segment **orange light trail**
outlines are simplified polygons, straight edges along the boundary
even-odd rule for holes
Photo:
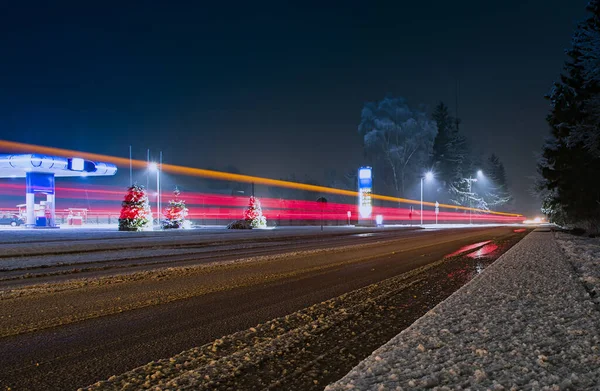
[[[353,191],[273,179],[261,177],[223,172],[169,164],[162,164],[162,171],[180,175],[204,177],[204,178],[237,182],[251,183],[309,191],[357,197],[359,192]],[[130,159],[94,153],[83,152],[52,147],[41,146],[4,140],[0,140],[0,149],[8,152],[33,153],[66,157],[79,157],[94,161],[109,162],[121,167],[129,167]],[[449,208],[502,216],[523,217],[519,214],[506,213],[446,204],[438,204],[442,208]],[[373,199],[417,205],[421,205],[421,201],[375,194],[371,194]],[[131,160],[131,165],[136,168],[147,169],[147,162],[142,160]],[[435,207],[435,203],[423,201],[423,205]]]

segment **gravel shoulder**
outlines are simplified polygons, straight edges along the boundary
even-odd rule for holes
[[[340,380],[326,387],[327,391],[355,389],[360,390],[399,390],[422,389],[445,390],[597,390],[600,386],[600,310],[582,283],[580,273],[591,262],[577,262],[580,257],[571,241],[560,234],[557,242],[553,232],[534,231],[481,274],[365,359]],[[565,256],[558,242],[573,250]]]

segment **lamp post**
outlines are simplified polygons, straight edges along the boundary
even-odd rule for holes
[[[157,178],[157,182],[158,202],[158,215],[159,223],[160,225],[160,221],[162,202],[162,198],[160,182],[160,172],[162,171],[163,159],[162,151],[160,151],[159,154],[159,161]]]
[[[483,177],[483,173],[482,170],[477,170],[477,177],[475,178],[470,177],[468,178],[469,184],[469,204],[470,220],[470,224],[472,224],[472,195],[471,197],[472,191],[472,184],[473,182],[477,182],[479,178]]]
[[[477,181],[477,178],[473,178],[469,177],[468,179],[469,183],[469,224],[472,224],[472,195],[471,197],[472,189],[472,182]]]
[[[152,161],[149,165],[149,170],[153,172],[156,172],[157,190],[157,220],[160,225],[160,170],[158,164]]]
[[[327,203],[327,199],[324,197],[319,197],[316,202],[320,204],[321,212],[321,231],[323,231],[323,229],[324,209]]]
[[[421,208],[420,219],[421,225],[423,225],[423,184],[424,180],[429,180],[433,179],[434,175],[431,171],[430,171],[425,174],[426,175],[421,176],[421,195],[420,210]]]

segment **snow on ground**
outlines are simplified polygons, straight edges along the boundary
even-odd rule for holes
[[[343,378],[327,387],[327,391],[351,390],[401,390],[422,389],[445,390],[598,390],[600,386],[600,311],[593,303],[570,263],[561,251],[552,233],[536,231],[530,234],[480,275],[364,360]],[[566,240],[560,235],[559,240],[564,247],[583,254],[580,271],[597,264],[597,248],[588,243],[579,246],[575,240]]]
[[[583,236],[576,236],[558,232],[556,234],[557,240],[579,275],[581,280],[595,303],[600,304],[600,238],[591,238]]]

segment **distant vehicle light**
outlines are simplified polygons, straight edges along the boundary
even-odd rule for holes
[[[546,220],[544,218],[540,217],[536,217],[533,219],[527,219],[523,221],[523,224],[541,224],[546,223]]]

